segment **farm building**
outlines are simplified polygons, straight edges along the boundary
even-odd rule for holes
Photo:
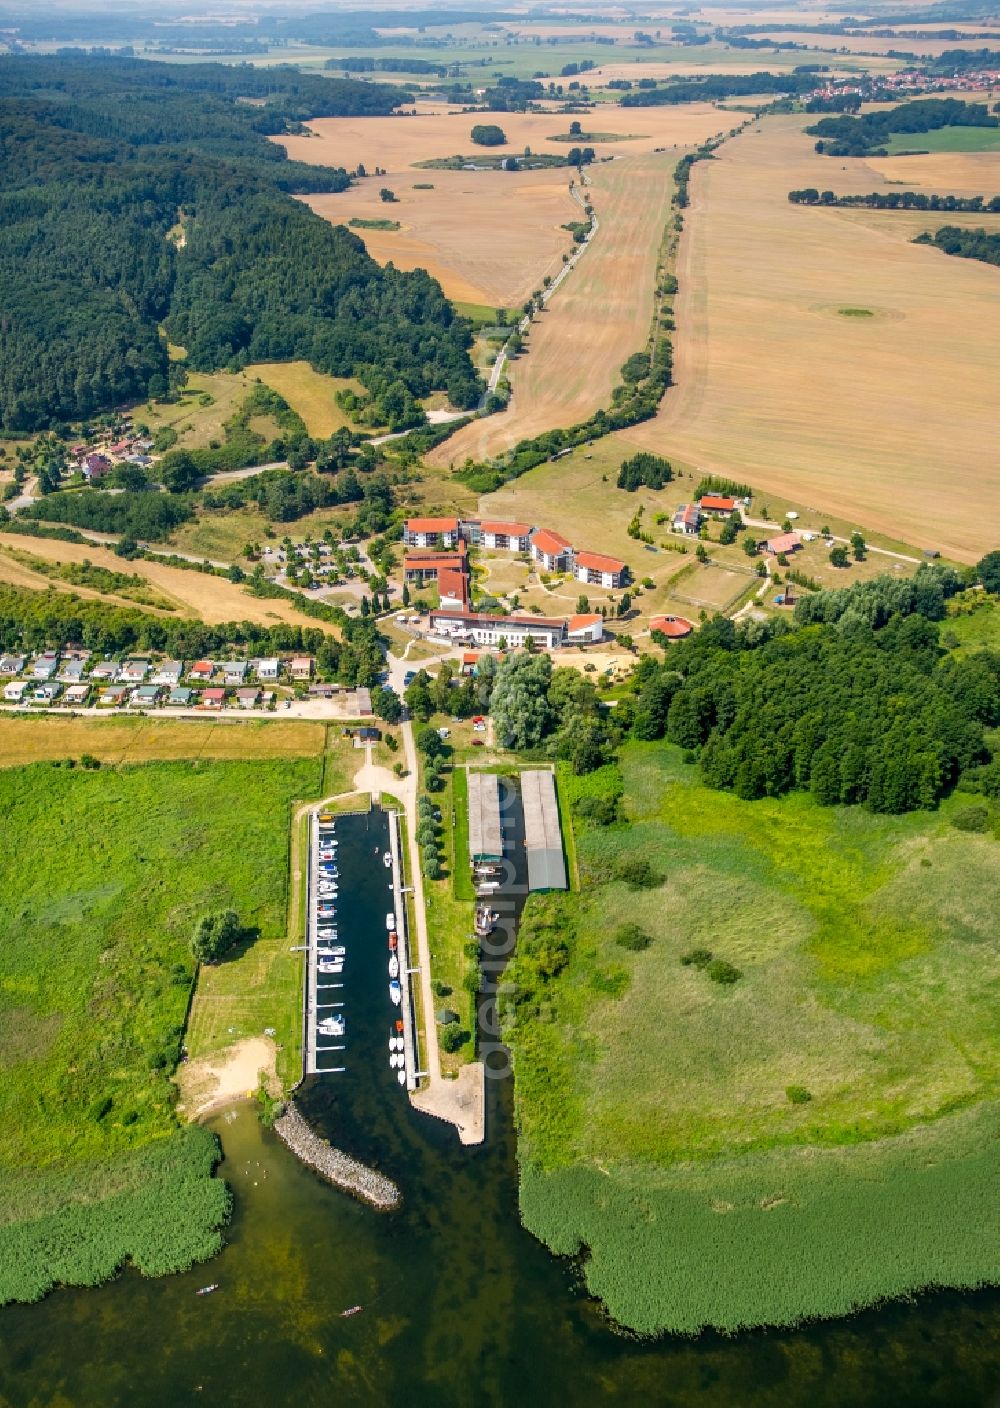
[[[730,496],[724,496],[713,494],[706,494],[698,501],[697,506],[702,513],[710,513],[717,517],[729,518],[737,507],[736,499]]]
[[[697,504],[680,505],[674,516],[672,522],[673,531],[682,533],[691,536],[697,536],[702,518]]]
[[[764,550],[771,554],[777,555],[782,553],[786,554],[798,550],[801,546],[801,536],[796,532],[787,532],[766,541],[764,545]]]
[[[524,817],[529,891],[564,889],[568,887],[563,853],[554,775],[548,770],[522,771],[520,776],[522,804]]]
[[[470,771],[468,775],[468,796],[469,810],[468,833],[470,861],[474,864],[497,863],[503,859],[503,845],[500,812],[499,777],[495,774]]]
[[[606,555],[580,550],[575,553],[574,574],[579,581],[591,585],[597,585],[609,588],[617,588],[624,584],[627,568],[624,562]]]

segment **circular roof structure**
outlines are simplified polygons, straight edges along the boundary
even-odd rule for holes
[[[694,628],[691,622],[682,617],[670,615],[653,616],[650,621],[650,630],[660,632],[670,639],[679,639],[691,633]]]

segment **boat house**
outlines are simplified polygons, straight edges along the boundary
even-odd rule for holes
[[[564,890],[568,888],[559,821],[558,805],[553,772],[546,770],[527,770],[520,774],[522,804],[524,819],[529,891]]]

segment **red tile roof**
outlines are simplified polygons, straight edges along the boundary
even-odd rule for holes
[[[615,573],[621,572],[627,566],[624,562],[613,557],[587,551],[576,551],[575,556],[576,564],[590,570]]]
[[[441,597],[449,596],[459,600],[465,607],[468,603],[468,590],[467,579],[464,573],[450,568],[446,568],[438,572],[437,581]]]
[[[450,532],[457,533],[459,521],[455,518],[414,518],[406,521],[406,528],[408,532],[421,534]]]
[[[477,663],[479,658],[479,652],[464,652],[462,658],[462,665],[473,665]]]
[[[571,633],[587,628],[604,619],[599,614],[595,613],[589,614],[578,614],[569,618],[568,623],[568,628]]]
[[[547,529],[535,531],[531,538],[532,547],[549,556],[558,556],[572,549],[570,542],[559,534]]]
[[[482,521],[480,530],[485,534],[502,534],[512,537],[524,537],[531,534],[531,525],[521,523],[497,521]]]
[[[736,500],[731,497],[707,494],[698,501],[701,509],[721,511],[732,511],[736,505]]]
[[[650,621],[650,630],[660,632],[669,638],[676,639],[690,634],[693,629],[692,623],[684,618],[670,615],[653,616]]]
[[[801,537],[796,531],[778,535],[774,538],[767,540],[767,550],[776,554],[795,550],[801,546]]]
[[[201,697],[203,701],[217,702],[225,699],[225,689],[216,687],[204,690]]]
[[[404,562],[404,571],[408,570],[431,571],[439,572],[446,569],[461,570],[465,568],[465,554],[458,552],[432,553],[420,551],[405,555]]]

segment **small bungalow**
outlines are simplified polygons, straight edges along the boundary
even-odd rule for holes
[[[18,703],[22,701],[24,694],[28,687],[27,681],[14,681],[6,684],[3,690],[3,696],[5,701],[11,703]]]
[[[154,684],[144,684],[134,690],[130,699],[130,707],[155,707],[159,700],[161,687]]]
[[[9,676],[14,676],[20,674],[24,668],[26,661],[25,656],[7,654],[0,656],[0,675]]]
[[[120,707],[127,701],[129,691],[126,685],[117,684],[101,689],[98,701],[98,707]]]
[[[215,668],[213,662],[206,660],[195,661],[188,673],[190,678],[196,682],[205,683],[211,680]]]
[[[50,679],[56,672],[59,662],[59,655],[53,651],[46,651],[35,658],[31,672],[34,679],[45,681]]]
[[[382,736],[380,728],[368,726],[362,726],[356,732],[355,738],[366,744],[380,741]]]
[[[109,473],[112,467],[110,460],[103,454],[94,453],[86,457],[81,468],[84,478],[91,483],[101,480]]]
[[[90,685],[83,683],[71,684],[67,689],[63,697],[65,704],[73,706],[82,706],[86,704],[90,691]]]
[[[225,684],[229,686],[239,686],[243,684],[246,678],[249,667],[248,662],[244,660],[238,661],[227,661],[222,664],[223,675]]]
[[[152,684],[173,688],[177,686],[184,672],[183,662],[176,660],[168,660],[160,662],[152,678]]]
[[[462,654],[461,669],[461,673],[465,676],[475,675],[477,668],[479,657],[479,652],[467,651]]]
[[[700,529],[701,515],[697,504],[686,504],[679,507],[672,520],[672,528],[674,532],[678,532],[690,536],[697,536]]]
[[[78,657],[73,657],[63,661],[58,677],[61,681],[69,685],[76,685],[82,680],[85,666],[85,659]]]
[[[302,681],[308,681],[312,677],[314,661],[311,656],[292,657],[288,664],[288,672],[293,680]]]
[[[715,494],[705,494],[698,502],[697,506],[702,513],[710,513],[714,516],[722,518],[730,518],[737,506],[737,502],[734,497]]]
[[[763,545],[763,550],[772,555],[786,554],[796,551],[801,547],[801,535],[796,532],[786,532],[766,541]]]
[[[113,682],[118,678],[119,666],[115,661],[107,660],[96,663],[89,674],[92,681],[102,681]]]
[[[216,687],[205,689],[201,695],[201,702],[200,707],[210,710],[221,710],[225,701],[225,689]]]
[[[63,686],[55,681],[42,682],[33,688],[32,699],[36,702],[46,704],[54,702],[62,692]]]
[[[280,662],[277,658],[259,659],[255,664],[257,678],[262,681],[274,682],[278,680],[280,672]]]
[[[194,698],[194,692],[191,688],[179,686],[171,690],[166,701],[169,706],[180,707],[185,707],[189,706]]]
[[[118,677],[122,683],[131,684],[142,684],[151,667],[148,659],[136,658],[125,661],[122,665]]]
[[[239,688],[236,692],[236,697],[239,707],[246,710],[255,708],[259,703],[261,692],[259,688],[255,686]]]

